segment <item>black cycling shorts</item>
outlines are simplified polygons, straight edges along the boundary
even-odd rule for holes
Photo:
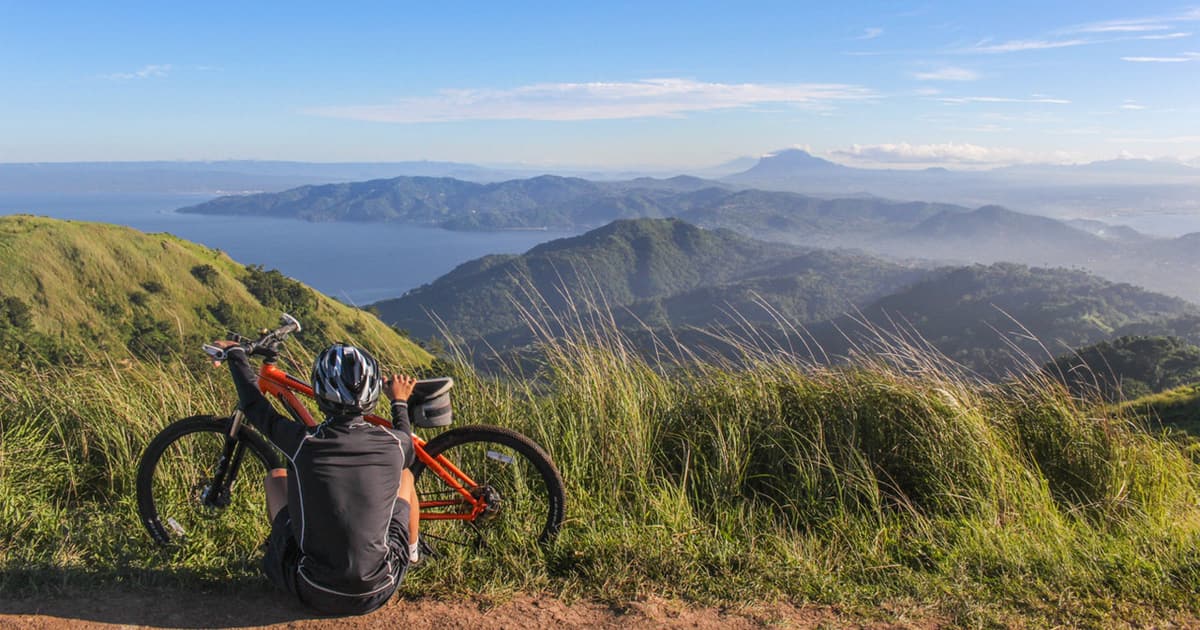
[[[266,550],[263,559],[263,570],[270,581],[277,587],[294,595],[298,594],[296,582],[298,565],[301,556],[299,546],[291,530],[291,519],[286,505],[277,514],[272,524],[272,528],[268,538]]]
[[[393,572],[393,586],[378,593],[363,597],[338,596],[309,587],[308,582],[299,578],[298,571],[302,553],[291,529],[291,520],[286,505],[277,515],[273,523],[263,561],[264,572],[273,584],[297,597],[300,601],[313,609],[326,614],[365,614],[378,608],[389,600],[406,574],[409,564],[408,541],[410,507],[407,501],[399,498],[395,504],[388,530],[389,559]]]

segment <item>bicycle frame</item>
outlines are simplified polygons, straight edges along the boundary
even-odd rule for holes
[[[454,491],[461,498],[442,500],[420,501],[420,518],[424,520],[456,520],[473,521],[486,510],[488,504],[480,497],[475,497],[470,491],[479,485],[443,455],[430,456],[423,447],[427,442],[417,435],[412,435],[413,444],[416,457]],[[318,423],[300,401],[296,393],[311,399],[314,395],[310,385],[288,374],[270,362],[264,362],[259,370],[258,385],[264,395],[273,396],[284,406],[295,420],[314,428]],[[391,421],[373,414],[365,414],[364,420],[391,429]],[[469,506],[471,510],[449,511],[425,511],[454,508],[465,508]],[[239,424],[235,423],[232,431],[236,432]]]

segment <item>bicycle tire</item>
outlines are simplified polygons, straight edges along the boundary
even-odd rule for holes
[[[206,509],[196,493],[221,456],[225,438],[232,428],[232,418],[201,415],[177,420],[162,430],[147,446],[139,462],[136,481],[138,510],[143,524],[154,541],[163,546],[178,544],[186,539],[203,544],[228,545],[231,539],[245,539],[245,529],[237,529],[238,524],[228,508],[234,508],[258,528],[268,530],[262,477],[244,468],[247,462],[257,461],[262,473],[282,466],[278,453],[262,436],[246,427],[239,427],[237,448],[246,448],[253,457],[247,458],[243,450],[237,473],[231,481],[228,506]],[[251,536],[245,543],[256,547],[266,537]],[[234,531],[220,531],[232,526]],[[169,456],[169,464],[163,457]]]
[[[425,445],[426,452],[433,457],[443,454],[482,487],[486,486],[500,493],[500,507],[496,516],[481,524],[477,521],[430,521],[424,513],[421,524],[423,538],[435,528],[441,528],[441,533],[434,533],[429,537],[468,544],[472,537],[477,545],[485,543],[488,535],[504,530],[521,538],[534,538],[541,547],[550,546],[560,530],[565,511],[565,492],[562,477],[547,453],[528,437],[507,428],[483,425],[473,425],[453,429],[440,434]],[[427,467],[418,460],[411,468],[422,502],[439,494],[454,494],[436,474],[423,475]]]

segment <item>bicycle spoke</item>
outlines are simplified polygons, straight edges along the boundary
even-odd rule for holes
[[[266,474],[266,468],[256,456],[246,457],[244,445],[235,451],[234,460],[227,464],[224,487],[214,487],[213,481],[224,446],[224,435],[216,432],[196,432],[182,435],[165,449],[157,464],[152,487],[153,500],[158,512],[158,517],[175,541],[194,553],[227,549],[231,544],[254,548],[265,539],[270,525],[266,522],[262,481]]]

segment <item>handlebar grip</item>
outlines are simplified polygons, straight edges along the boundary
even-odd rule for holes
[[[301,331],[301,326],[298,320],[294,317],[284,312],[281,316],[281,327],[279,330],[285,334],[289,334]]]

